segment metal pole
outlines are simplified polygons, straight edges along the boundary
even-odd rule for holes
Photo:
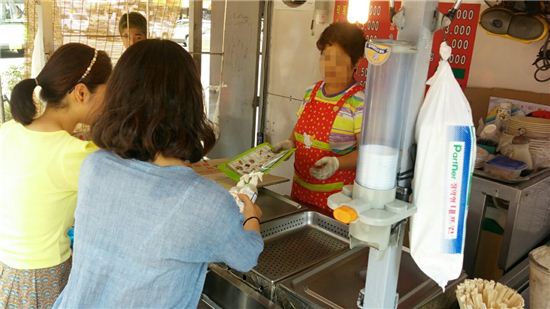
[[[198,69],[201,73],[201,62],[202,56],[200,53],[202,52],[202,14],[203,0],[194,0],[189,2],[190,20],[190,25],[191,25],[189,37],[189,49],[194,53],[193,57],[196,63]],[[199,54],[194,54],[198,52]]]
[[[415,139],[414,136],[416,121],[423,99],[426,86],[427,75],[430,61],[433,36],[433,32],[436,26],[437,16],[438,1],[430,0],[424,1],[406,0],[402,2],[402,7],[404,7],[406,19],[403,29],[398,32],[398,39],[410,42],[416,45],[417,51],[414,62],[414,70],[409,74],[414,74],[415,77],[412,82],[409,98],[408,110],[404,112],[408,115],[405,123],[401,147],[401,151],[399,167],[399,173],[405,173],[414,169],[414,164],[413,160]],[[412,176],[405,179],[398,180],[398,186],[407,189],[402,199],[407,200],[410,191]]]
[[[268,90],[267,83],[268,85],[269,61],[269,45],[271,34],[272,11],[273,1],[264,0],[263,13],[263,32],[262,30],[263,39],[261,49],[261,69],[258,104],[258,112],[259,116],[257,132],[258,136],[254,136],[257,142],[259,137],[265,139],[264,133],[265,129],[266,107],[266,99],[268,94]]]
[[[390,244],[386,250],[380,251],[371,247],[369,250],[369,254],[366,280],[365,291],[365,298],[363,308],[397,308],[398,301],[397,286],[401,256],[402,247],[404,236],[404,221],[396,225]]]
[[[227,21],[228,0],[224,0],[224,5],[222,34],[221,57],[220,62],[220,66],[219,81],[217,89],[216,108],[214,117],[209,118],[214,120],[216,123],[219,119],[219,110],[221,99],[222,89],[224,86],[224,78],[225,50],[226,25]]]
[[[2,82],[1,73],[0,76],[0,107],[1,119],[1,123],[3,123],[6,121],[5,116],[4,101],[3,97],[4,99],[2,88]]]
[[[413,78],[410,87],[408,111],[404,111],[407,117],[403,130],[399,168],[400,174],[414,169],[414,163],[411,157],[413,146],[415,142],[414,136],[416,120],[424,95],[428,69],[431,55],[433,33],[436,23],[438,2],[433,0],[423,1],[405,0],[402,5],[406,17],[403,26],[398,35],[398,39],[410,42],[416,45],[417,51],[415,56],[412,74],[418,78]],[[390,244],[384,252],[371,248],[369,254],[365,292],[364,308],[396,308],[398,303],[397,287],[403,239],[403,221],[397,224],[392,232]],[[412,178],[399,180],[397,185],[406,188],[410,188]],[[407,201],[409,189],[402,198]]]
[[[150,15],[149,0],[147,0],[146,3],[146,19],[148,24],[147,26],[147,30],[146,37],[148,38],[152,37],[150,35],[150,29],[149,25]]]

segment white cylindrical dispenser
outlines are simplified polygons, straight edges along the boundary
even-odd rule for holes
[[[414,78],[425,78],[425,76],[417,77],[412,75],[416,50],[409,42],[390,40],[374,40],[366,43],[365,48],[365,54],[369,62],[365,92],[366,96],[365,107],[365,113],[362,126],[362,134],[360,142],[356,181],[360,186],[374,190],[391,190],[395,187],[400,145],[406,117],[405,113],[408,99],[410,80]]]

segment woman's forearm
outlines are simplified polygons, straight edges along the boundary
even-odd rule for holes
[[[358,150],[356,150],[348,154],[337,158],[339,162],[339,169],[355,169],[357,164],[358,154]]]

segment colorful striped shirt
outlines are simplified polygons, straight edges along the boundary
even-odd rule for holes
[[[360,133],[363,119],[364,103],[365,96],[363,90],[348,98],[338,113],[333,124],[329,138],[329,144],[333,152],[341,155],[349,153],[356,150],[357,144],[356,134]],[[336,105],[348,89],[354,86],[354,84],[340,93],[332,96],[326,95],[324,89],[324,81],[316,95],[317,101],[329,104]],[[311,85],[306,91],[304,97],[304,102],[298,111],[296,116],[300,117],[306,105],[310,100],[311,93],[315,85]]]

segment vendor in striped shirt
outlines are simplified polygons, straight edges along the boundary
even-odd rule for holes
[[[304,98],[304,103],[298,111],[298,120],[289,139],[275,145],[274,152],[296,147],[294,169],[294,174],[291,197],[295,200],[326,213],[332,213],[327,204],[327,197],[341,190],[344,185],[354,184],[358,150],[358,141],[360,137],[364,105],[364,87],[355,81],[353,77],[358,61],[363,55],[365,40],[362,30],[355,25],[345,22],[338,22],[332,24],[324,30],[317,42],[317,46],[321,53],[320,64],[323,79],[307,89]]]

